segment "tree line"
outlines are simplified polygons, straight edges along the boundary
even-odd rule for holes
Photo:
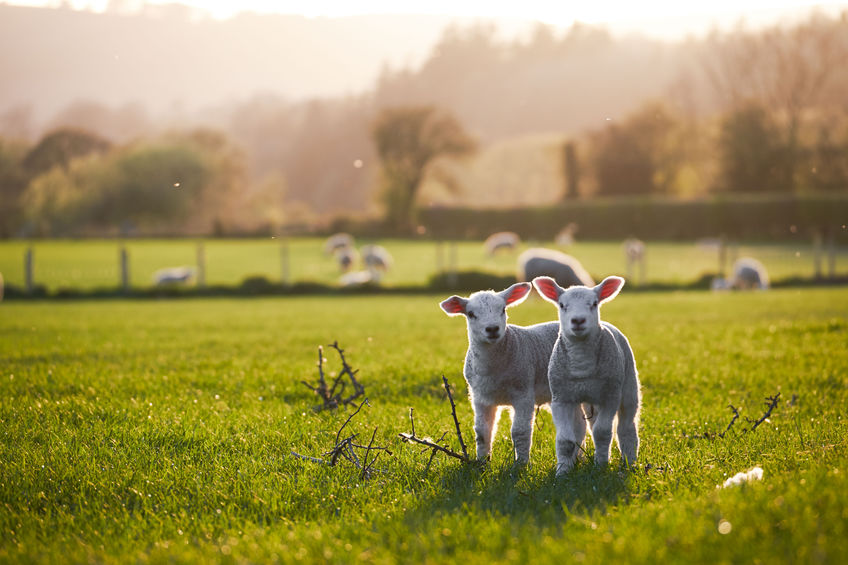
[[[388,229],[405,233],[414,228],[415,200],[425,178],[435,179],[452,191],[469,190],[455,172],[463,160],[496,139],[549,128],[560,131],[561,188],[557,199],[629,195],[695,196],[710,193],[841,191],[848,189],[848,110],[843,99],[848,87],[848,14],[837,18],[814,16],[791,27],[776,27],[757,32],[738,30],[675,46],[679,51],[643,41],[616,40],[602,30],[576,24],[561,36],[541,24],[527,42],[502,42],[488,25],[448,30],[420,69],[385,69],[372,92],[356,97],[291,103],[271,96],[235,105],[206,123],[163,133],[149,130],[129,141],[108,139],[86,125],[107,122],[109,110],[88,105],[76,124],[74,113],[36,142],[0,139],[0,235],[60,235],[93,233],[227,233],[309,223],[332,214],[382,214]],[[635,99],[632,107],[602,118],[605,99],[626,83],[610,80],[609,75],[627,75]],[[643,97],[642,81],[660,80],[650,64],[673,57],[679,62],[673,73],[664,65],[666,92]],[[573,100],[575,91],[594,92],[597,106]],[[589,114],[585,122],[567,117],[576,107]],[[600,67],[581,68],[605,60]],[[630,48],[630,60],[620,56]]]

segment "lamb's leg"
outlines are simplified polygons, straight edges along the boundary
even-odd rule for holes
[[[513,405],[513,409],[511,435],[514,447],[515,455],[515,461],[520,464],[524,464],[529,461],[535,413],[535,406],[532,399],[527,402],[520,402]]]
[[[559,402],[553,401],[551,405],[551,411],[556,430],[556,452],[557,460],[556,475],[560,476],[568,472],[573,468],[578,448],[582,441],[585,433],[585,421],[582,417],[582,411],[579,404],[571,402]]]
[[[638,405],[622,404],[619,410],[618,418],[617,435],[618,442],[622,457],[622,461],[624,465],[633,465],[638,455],[639,444],[638,429]]]
[[[492,441],[492,437],[494,432],[495,418],[497,411],[497,406],[494,406],[474,403],[474,428],[476,439],[477,459],[481,461],[488,459],[491,453]]]
[[[612,436],[613,423],[616,413],[617,406],[597,406],[598,413],[592,429],[592,433],[595,449],[595,463],[598,465],[608,465],[609,459]]]

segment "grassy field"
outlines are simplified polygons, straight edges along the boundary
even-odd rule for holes
[[[120,279],[119,242],[105,240],[61,241],[28,242],[20,241],[0,241],[0,271],[9,285],[24,286],[24,252],[31,245],[33,250],[35,281],[52,291],[64,288],[82,290],[118,287]],[[248,276],[261,275],[272,281],[281,281],[283,268],[281,260],[283,245],[279,239],[260,240],[205,240],[204,245],[206,260],[206,282],[210,285],[237,285]],[[691,283],[705,273],[715,273],[718,269],[717,250],[703,248],[691,243],[658,242],[647,245],[646,282],[681,284]],[[383,281],[386,286],[424,285],[433,274],[447,268],[452,252],[448,244],[438,245],[432,241],[389,240],[380,242],[393,254],[394,264]],[[130,240],[124,244],[129,254],[131,284],[139,289],[151,286],[153,272],[162,267],[197,264],[197,241],[190,240]],[[763,261],[774,281],[791,277],[811,277],[813,273],[813,250],[808,241],[794,243],[745,245],[732,248],[730,254],[755,257]],[[323,240],[315,238],[295,238],[286,241],[290,282],[308,281],[334,285],[340,274],[333,259],[323,254]],[[625,263],[620,242],[579,242],[566,250],[581,261],[590,273],[599,280],[610,274],[626,274]],[[468,241],[455,244],[457,270],[477,270],[501,274],[515,274],[517,252],[487,257],[480,242]],[[837,274],[848,275],[848,249],[839,248],[836,264]],[[526,242],[521,249],[544,243]]]
[[[538,419],[529,469],[512,469],[507,425],[501,424],[491,464],[482,470],[439,456],[427,471],[428,454],[400,442],[397,433],[410,431],[407,411],[414,406],[417,434],[439,436],[453,426],[440,375],[445,374],[457,391],[457,413],[472,451],[471,412],[460,373],[466,334],[462,320],[445,317],[436,304],[443,296],[389,296],[2,303],[0,311],[0,562],[316,562],[433,563],[552,562],[791,563],[840,563],[848,553],[848,419],[848,295],[844,289],[779,290],[752,294],[672,293],[627,293],[627,287],[602,313],[631,337],[643,383],[642,446],[636,470],[580,464],[566,479],[554,480],[553,422],[546,411]],[[352,410],[314,412],[315,395],[300,382],[317,380],[317,345],[338,341],[365,388],[369,402],[346,428],[366,444],[376,428],[375,444],[392,449],[378,459],[376,475],[365,481],[347,461],[332,467],[292,457],[290,451],[322,458]],[[536,297],[510,310],[511,322],[526,324],[554,318],[553,307]],[[737,488],[717,489],[726,478],[757,465],[764,469],[763,481]],[[764,398],[781,394],[771,417],[751,432],[752,422],[765,414]],[[324,369],[339,371],[338,355],[326,348]],[[716,437],[732,422],[731,404],[741,415],[723,438]]]

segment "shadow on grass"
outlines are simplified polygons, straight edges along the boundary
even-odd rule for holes
[[[626,504],[630,497],[630,472],[615,465],[600,468],[590,461],[580,461],[570,473],[562,477],[555,477],[554,470],[540,472],[532,468],[522,468],[509,465],[499,468],[491,466],[456,466],[443,470],[435,486],[436,491],[415,510],[410,517],[411,523],[427,522],[431,518],[456,512],[501,515],[521,523],[534,522],[543,527],[567,521],[570,516],[591,516],[598,512],[602,514],[610,507]],[[438,471],[430,470],[431,482],[434,473]]]

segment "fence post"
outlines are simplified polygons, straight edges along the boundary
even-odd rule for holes
[[[198,241],[196,251],[197,275],[197,286],[202,288],[206,286],[206,264],[205,247],[203,241]]]
[[[813,250],[814,272],[814,277],[818,279],[822,278],[822,255],[823,239],[821,231],[819,229],[815,229],[813,233]]]
[[[25,285],[26,290],[28,294],[32,294],[34,289],[33,266],[33,256],[34,254],[33,249],[30,245],[25,252],[24,263]]]
[[[287,237],[282,237],[280,243],[281,276],[281,281],[283,285],[288,286],[290,283],[290,263],[288,239]]]
[[[128,253],[125,246],[121,245],[119,249],[119,258],[121,278],[121,287],[124,293],[128,293],[130,286],[130,277]]]
[[[454,287],[457,283],[458,279],[457,266],[457,245],[455,241],[451,241],[449,244],[448,275],[448,282],[451,287]]]

